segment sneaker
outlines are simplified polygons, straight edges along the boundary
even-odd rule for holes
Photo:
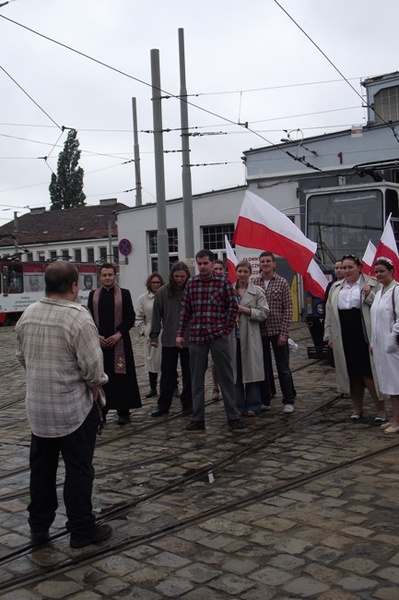
[[[151,413],[151,417],[157,418],[155,417],[160,417],[169,413],[169,411],[168,409],[164,409],[158,408],[152,412]]]
[[[106,525],[95,525],[94,529],[92,533],[86,536],[82,536],[71,533],[70,546],[73,548],[82,548],[93,544],[97,544],[102,542],[108,539],[112,536],[112,529],[110,525],[104,524]]]
[[[194,431],[195,430],[205,430],[205,422],[203,421],[192,421],[187,425],[186,430]]]
[[[290,414],[294,412],[294,405],[292,404],[285,404],[283,409],[283,413],[288,414]]]
[[[233,429],[243,429],[246,427],[244,423],[239,419],[230,419],[232,420],[228,420],[228,426]]]
[[[271,405],[269,404],[262,404],[262,405],[261,409],[263,413],[263,411],[267,411],[271,410]]]

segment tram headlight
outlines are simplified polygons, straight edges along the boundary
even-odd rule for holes
[[[315,308],[316,312],[319,316],[324,316],[325,312],[325,308],[324,303],[321,302],[317,304]]]

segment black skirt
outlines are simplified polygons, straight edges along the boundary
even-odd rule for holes
[[[349,310],[339,310],[339,317],[340,321],[343,346],[347,369],[349,378],[362,376],[372,377],[368,342],[365,338],[362,321],[361,310],[353,308]]]

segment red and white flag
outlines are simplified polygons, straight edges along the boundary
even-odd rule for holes
[[[232,284],[236,283],[237,279],[236,270],[236,266],[238,262],[237,258],[230,244],[226,235],[225,236],[225,240],[226,256],[228,275],[227,274],[228,279]]]
[[[247,190],[244,197],[236,227],[233,242],[238,245],[255,249],[266,250],[286,258],[292,269],[304,276],[317,248],[317,244],[308,239],[301,231],[288,217],[258,196]]]
[[[320,267],[314,259],[312,259],[305,274],[303,277],[303,282],[304,290],[310,293],[315,297],[319,298],[324,299],[326,289],[328,284],[328,280],[326,276],[323,272]]]
[[[365,275],[370,276],[374,275],[374,270],[373,265],[376,254],[376,248],[370,239],[362,259],[362,271]]]
[[[392,261],[394,268],[394,275],[396,279],[399,275],[399,257],[398,250],[390,218],[391,218],[391,213],[387,220],[375,254],[375,258],[373,262],[373,267],[376,260],[384,257],[389,259]]]

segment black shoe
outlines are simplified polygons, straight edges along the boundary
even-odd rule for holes
[[[130,416],[128,415],[119,415],[117,420],[117,424],[122,425],[128,424],[130,421]]]
[[[186,416],[194,414],[193,413],[193,409],[186,409],[182,407],[182,409],[181,414]]]
[[[192,421],[187,425],[186,430],[192,430],[190,431],[199,430],[205,430],[205,422],[203,421]]]
[[[46,531],[41,531],[43,532],[37,531],[38,532],[31,531],[31,535],[30,535],[32,543],[37,544],[44,544],[49,542],[50,540],[49,532],[48,530]]]
[[[156,389],[151,389],[145,396],[146,399],[154,397],[158,395]]]
[[[110,525],[104,524],[106,525],[95,525],[94,529],[92,533],[86,536],[79,536],[75,534],[71,534],[70,543],[71,548],[82,548],[93,544],[97,544],[102,542],[106,540],[111,537],[112,533],[112,529]]]
[[[152,412],[151,413],[151,417],[160,417],[166,414],[169,414],[169,409],[164,409],[158,408]]]
[[[228,420],[228,426],[233,429],[243,429],[246,427],[244,423],[238,419],[231,419],[233,420]]]

